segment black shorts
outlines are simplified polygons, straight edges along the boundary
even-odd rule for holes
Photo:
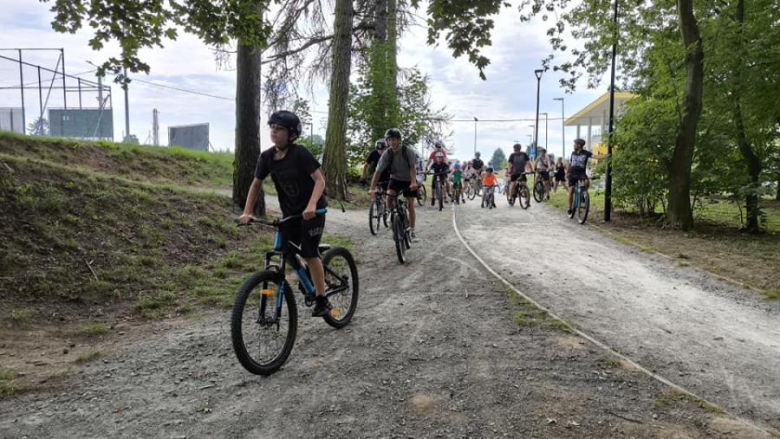
[[[564,182],[565,180],[565,172],[557,172],[555,175],[555,181],[558,182]]]
[[[417,198],[417,191],[415,190],[413,191],[409,189],[411,185],[411,181],[403,181],[395,180],[391,178],[390,180],[388,189],[393,191],[397,194],[401,193],[407,198]]]
[[[280,228],[284,242],[288,250],[293,250],[297,251],[297,249],[290,249],[290,242],[297,247],[301,247],[299,253],[303,258],[314,258],[319,256],[318,248],[323,234],[325,222],[325,215],[317,215],[313,219],[306,221],[301,218],[296,219],[285,222]]]
[[[519,181],[525,182],[527,181],[527,177],[525,174],[521,173],[513,173],[511,176],[510,181],[513,182],[517,181],[519,178]]]
[[[569,173],[568,182],[568,186],[572,187],[576,186],[577,182],[580,180],[587,180],[588,178],[586,173],[584,172],[571,172]]]
[[[549,171],[539,171],[539,173],[541,180],[545,181],[549,181],[550,180]]]

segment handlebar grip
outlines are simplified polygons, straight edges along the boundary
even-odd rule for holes
[[[319,209],[315,210],[315,214],[319,215],[323,215],[323,214],[327,213],[327,208],[321,208],[323,209]]]

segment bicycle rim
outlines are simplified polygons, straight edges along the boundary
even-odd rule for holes
[[[587,191],[581,193],[581,199],[579,205],[577,209],[577,214],[578,220],[580,224],[584,224],[587,219],[589,211],[589,196]]]
[[[297,330],[297,309],[291,288],[286,282],[284,293],[280,293],[279,273],[266,271],[254,275],[246,281],[239,291],[233,309],[231,323],[231,333],[234,350],[241,365],[250,372],[259,375],[269,375],[275,372],[285,363],[291,352],[295,341]],[[281,312],[277,318],[277,302],[279,294],[283,294]]]
[[[397,256],[400,263],[403,264],[405,263],[405,255],[406,249],[404,233],[403,226],[403,221],[399,217],[399,215],[395,215],[393,218],[393,236],[396,249]]]
[[[377,235],[379,228],[380,218],[378,206],[378,202],[372,202],[369,209],[369,221],[370,231],[372,235]]]
[[[533,194],[534,200],[538,203],[542,202],[543,198],[543,194],[544,190],[543,185],[541,188],[539,184],[535,184],[534,187]]]
[[[519,199],[520,205],[523,209],[527,209],[530,205],[530,196],[528,192],[528,187],[524,186],[519,189]]]
[[[323,265],[325,269],[325,281],[327,291],[346,286],[347,288],[341,291],[327,296],[332,308],[330,312],[324,316],[324,320],[332,327],[339,329],[349,324],[355,312],[358,303],[359,283],[357,266],[350,252],[343,248],[332,248],[323,255]]]

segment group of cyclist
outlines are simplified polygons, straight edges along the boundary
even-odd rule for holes
[[[369,154],[362,172],[362,179],[365,180],[370,169],[375,168],[371,184],[371,194],[373,198],[377,186],[388,194],[388,203],[392,203],[400,190],[407,198],[412,228],[412,236],[416,237],[414,233],[415,215],[413,199],[417,198],[417,188],[424,184],[426,175],[432,175],[431,190],[435,193],[437,183],[441,183],[453,202],[465,202],[464,187],[470,183],[492,190],[498,186],[498,179],[492,166],[485,166],[478,151],[473,159],[462,164],[448,160],[443,141],[435,140],[433,150],[425,163],[419,159],[414,151],[401,146],[401,131],[394,128],[388,130],[384,139],[377,140],[373,151]],[[578,180],[586,180],[586,185],[590,183],[586,173],[587,162],[592,157],[600,160],[603,156],[595,156],[584,148],[586,142],[582,139],[574,139],[574,147],[569,164],[565,166],[562,158],[558,157],[554,163],[544,147],[539,148],[537,157],[533,160],[519,143],[513,144],[513,150],[508,159],[508,166],[504,175],[511,181],[509,189],[513,195],[518,187],[518,182],[527,182],[527,174],[534,174],[543,182],[546,198],[549,199],[551,190],[557,192],[559,186],[566,185],[568,193],[570,214],[573,197],[573,189]],[[390,154],[381,167],[380,162],[388,145],[390,141]],[[431,196],[431,205],[435,205],[436,198]],[[402,149],[403,153],[397,154],[398,149]],[[483,191],[483,200],[487,191]],[[456,201],[455,195],[461,199]]]

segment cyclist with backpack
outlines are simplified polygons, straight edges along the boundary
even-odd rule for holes
[[[302,125],[297,115],[288,111],[277,111],[270,116],[268,122],[274,147],[262,152],[258,158],[253,181],[249,191],[243,214],[239,218],[240,223],[247,224],[250,220],[264,179],[270,175],[276,188],[282,213],[285,217],[303,215],[300,218],[286,222],[280,230],[285,241],[289,241],[300,248],[300,256],[306,260],[316,291],[315,307],[312,312],[312,317],[323,317],[331,307],[325,293],[324,269],[318,249],[325,225],[325,215],[315,216],[315,210],[327,208],[327,201],[324,194],[325,180],[319,163],[307,148],[293,143],[302,133]]]
[[[391,128],[386,131],[385,138],[390,148],[381,156],[371,182],[370,191],[373,202],[377,185],[382,173],[387,169],[391,170],[387,193],[387,206],[392,210],[394,201],[401,192],[406,198],[412,238],[416,238],[415,230],[416,214],[414,205],[417,195],[417,186],[416,153],[402,144],[402,136],[401,131],[395,128]]]

